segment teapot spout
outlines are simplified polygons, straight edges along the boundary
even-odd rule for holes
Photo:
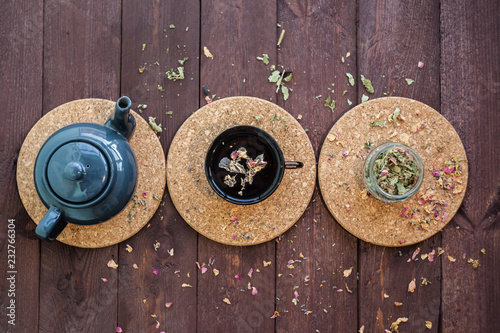
[[[130,110],[132,103],[129,97],[123,96],[117,100],[115,108],[115,112],[110,116],[104,125],[118,132],[128,140],[130,139],[134,131],[136,123],[135,118],[130,114]]]

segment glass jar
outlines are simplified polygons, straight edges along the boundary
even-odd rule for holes
[[[424,178],[424,165],[419,155],[411,148],[403,144],[395,142],[389,142],[378,146],[372,149],[365,161],[363,168],[363,181],[368,191],[376,198],[385,202],[401,202],[408,199],[418,192]],[[401,195],[388,193],[377,183],[375,171],[375,162],[379,156],[383,156],[393,149],[396,149],[408,156],[415,162],[416,168],[416,178],[414,182],[414,186],[407,192]],[[391,191],[395,187],[390,185],[389,185]]]

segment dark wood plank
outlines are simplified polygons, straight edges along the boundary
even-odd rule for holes
[[[176,131],[182,123],[199,105],[199,1],[159,1],[149,2],[123,1],[122,75],[122,94],[130,96],[134,104],[134,109],[139,104],[147,104],[142,114],[146,121],[150,115],[156,118],[157,123],[162,123],[164,130],[159,136],[166,155],[170,143]],[[126,332],[154,331],[158,320],[160,324],[159,329],[168,332],[196,332],[196,320],[197,304],[196,287],[197,233],[181,219],[167,194],[157,213],[150,222],[150,227],[142,230],[135,236],[120,245],[118,324]],[[177,69],[179,59],[189,58],[185,65],[185,79],[174,82],[167,79],[165,72],[171,68]],[[193,288],[181,288],[182,283],[189,283]],[[131,253],[126,252],[127,243],[134,249]],[[145,66],[145,71],[141,75],[137,68]],[[155,251],[153,245],[159,241],[160,247]],[[174,303],[169,309],[164,304],[170,302]],[[174,248],[174,257],[167,252]],[[158,84],[166,91],[158,91]],[[158,275],[153,274],[153,268],[158,270]],[[169,111],[173,112],[171,116],[165,113]],[[168,28],[172,23],[176,28]],[[135,263],[139,269],[132,268]]]
[[[358,66],[359,70],[357,80],[358,102],[363,94],[368,95],[371,99],[385,95],[410,97],[440,110],[439,77],[440,36],[439,23],[439,3],[434,1],[412,2],[359,1]],[[419,246],[422,254],[430,252],[441,245],[441,236],[439,234],[415,246],[396,248],[387,248],[376,246],[360,241],[359,252],[360,286],[359,305],[359,326],[364,325],[367,332],[382,332],[400,317],[407,317],[409,322],[400,324],[400,329],[409,332],[437,332],[439,328],[441,257],[433,262],[420,261],[406,262]],[[361,74],[371,80],[375,89],[375,94],[367,94],[360,80]],[[408,292],[408,286],[412,279],[416,279],[417,289],[413,294]],[[421,287],[421,277],[428,279],[433,284]],[[433,325],[430,331],[425,326],[425,321],[431,321]],[[416,80],[412,85],[408,85],[404,78],[410,78]],[[420,60],[425,64],[421,70],[417,65]],[[403,306],[396,306],[393,302],[401,302]],[[384,294],[390,296],[385,299]]]
[[[254,58],[265,53],[269,54],[271,63],[276,63],[276,1],[266,0],[257,5],[253,2],[201,1],[201,50],[205,45],[213,55],[214,60],[201,55],[201,85],[207,86],[213,94],[223,97],[242,95],[253,96],[268,99],[274,96],[274,87],[266,81],[269,73],[265,65]],[[232,247],[218,244],[199,235],[198,242],[198,261],[206,263],[210,257],[215,259],[214,267],[221,273],[216,277],[211,274],[198,275],[198,330],[204,332],[268,332],[274,330],[274,323],[270,318],[274,312],[275,287],[274,282],[275,246],[273,242],[249,247]],[[248,281],[258,289],[258,294],[253,297],[247,287]],[[272,261],[272,266],[263,267],[263,260]],[[253,277],[249,278],[247,274],[250,268],[254,269]],[[222,301],[226,297],[231,301],[230,306]],[[239,273],[244,279],[238,280],[233,277]],[[202,105],[206,104],[203,95],[200,100]],[[260,269],[260,274],[255,269]]]
[[[355,332],[357,323],[357,240],[340,226],[333,218],[322,201],[319,190],[316,190],[311,203],[304,215],[285,235],[277,246],[277,273],[283,275],[277,278],[277,308],[281,315],[276,321],[277,332],[288,332],[307,327],[310,331],[323,332]],[[279,54],[279,62],[293,72],[296,86],[292,85],[293,91],[286,102],[280,97],[280,104],[295,117],[302,115],[301,124],[306,128],[317,157],[325,138],[335,121],[350,108],[346,98],[356,101],[356,89],[348,86],[345,71],[356,75],[356,7],[354,3],[346,1],[279,1],[278,21],[286,31]],[[324,101],[329,96],[337,102],[334,112],[324,106]],[[351,275],[344,279],[343,270],[353,267]],[[289,260],[296,260],[293,269],[286,268]],[[296,306],[292,302],[295,290],[299,295]],[[341,59],[349,53],[353,54],[343,64]]]
[[[2,173],[0,184],[3,193],[0,197],[0,273],[0,332],[20,332],[38,329],[39,254],[39,242],[34,233],[35,225],[25,211],[17,193],[16,176],[16,167],[18,154],[25,136],[42,113],[42,101],[43,7],[41,2],[33,4],[28,1],[8,1],[3,3],[0,17],[0,72],[2,91],[0,98],[2,123],[0,133],[0,166]],[[12,218],[13,229],[9,229],[9,222]],[[13,310],[15,317],[8,317]],[[10,301],[15,301],[14,309]],[[16,262],[7,262],[13,258]],[[6,280],[14,275],[14,279]],[[9,324],[8,320],[16,325]]]
[[[115,99],[119,98],[121,14],[120,1],[95,2],[91,1],[82,2],[76,1],[70,2],[51,0],[45,2],[44,25],[44,51],[43,112],[46,113],[58,105],[75,99],[93,97],[98,98]],[[101,249],[82,249],[68,246],[58,242],[42,242],[41,252],[40,297],[40,332],[53,332],[55,328],[65,332],[78,332],[84,330],[90,332],[114,331],[116,324],[117,282],[117,272],[106,265],[109,260],[117,257],[117,245]],[[110,282],[104,283],[100,278],[107,278]]]
[[[498,287],[498,273],[500,269],[500,259],[498,255],[500,248],[500,175],[498,168],[500,157],[497,141],[500,134],[499,102],[500,84],[500,22],[499,18],[500,6],[499,1],[487,1],[467,3],[457,3],[449,1],[441,1],[441,47],[442,113],[456,128],[466,149],[469,168],[469,177],[466,195],[462,206],[450,225],[443,231],[443,247],[458,261],[453,263],[445,259],[443,265],[443,284],[442,327],[443,331],[466,332],[474,331],[487,332],[496,332],[500,324],[500,318],[497,310],[500,306],[500,291]],[[466,261],[471,258],[479,260],[481,267],[475,269]],[[482,248],[486,249],[486,255],[479,252]]]

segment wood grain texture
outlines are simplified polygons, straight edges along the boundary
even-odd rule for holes
[[[159,135],[165,154],[176,131],[185,119],[199,107],[199,1],[153,1],[149,2],[123,1],[122,66],[122,94],[130,96],[135,107],[139,104],[147,104],[142,114],[146,121],[149,116],[155,117],[158,124],[162,124],[163,130]],[[118,325],[126,332],[154,331],[159,322],[159,331],[174,332],[196,332],[197,293],[196,288],[197,234],[179,216],[166,193],[159,208],[149,225],[133,237],[120,245],[119,260]],[[165,72],[173,68],[177,71],[178,60],[189,58],[185,63],[185,79],[174,82],[168,80]],[[126,252],[127,243],[133,248],[132,252]],[[144,66],[144,72],[140,74],[138,68]],[[154,249],[155,242],[159,242],[159,248]],[[184,282],[192,287],[181,287]],[[171,302],[172,306],[168,308],[164,305]],[[156,276],[153,269],[159,270]],[[169,28],[172,23],[176,28]],[[139,268],[133,269],[134,263]],[[168,252],[173,250],[173,256]]]
[[[2,4],[0,16],[0,72],[2,92],[0,95],[2,126],[0,133],[0,167],[2,171],[0,178],[0,187],[2,191],[0,198],[0,291],[0,332],[21,332],[29,330],[38,330],[39,298],[39,267],[40,261],[39,242],[34,233],[35,224],[31,220],[24,209],[17,192],[16,179],[16,166],[19,150],[25,136],[42,113],[42,100],[43,8],[42,3],[33,4],[28,1],[7,1]],[[15,327],[7,322],[13,318],[7,317],[11,300],[15,300]],[[11,243],[8,234],[8,223],[9,219],[14,219],[15,243]],[[8,267],[8,254],[14,254],[15,267]],[[15,288],[11,288],[11,283],[6,279],[15,274]],[[18,271],[14,274],[6,273],[9,271]],[[26,63],[32,64],[26,67]]]
[[[307,327],[310,331],[329,332],[353,332],[357,324],[357,240],[336,222],[323,204],[318,189],[303,217],[284,236],[277,246],[277,274],[282,274],[277,280],[277,309],[282,316],[276,320],[276,332],[290,332]],[[328,131],[337,119],[350,108],[347,100],[356,101],[356,89],[347,85],[346,71],[356,76],[356,5],[350,1],[278,1],[278,21],[286,31],[278,56],[279,62],[288,70],[293,71],[294,78],[288,86],[293,89],[288,100],[279,99],[281,105],[296,117],[303,116],[299,121],[307,130],[317,157]],[[323,105],[328,96],[337,103],[333,111]],[[344,278],[343,271],[352,268],[352,274]],[[294,292],[298,292],[297,305],[293,304]],[[352,55],[346,58],[348,51]]]
[[[266,0],[257,5],[252,2],[201,1],[201,69],[200,90],[203,85],[210,89],[210,93],[221,97],[236,96],[252,96],[267,99],[274,96],[274,86],[266,81],[269,73],[264,64],[254,58],[265,53],[269,54],[271,63],[276,63],[276,1]],[[198,260],[205,263],[209,257],[215,258],[214,267],[221,272],[217,277],[198,274],[198,322],[197,329],[201,332],[252,332],[256,331],[265,332],[274,330],[274,322],[270,318],[274,312],[275,285],[273,277],[275,273],[274,261],[275,247],[273,242],[246,248],[232,247],[218,244],[199,235],[198,240]],[[258,294],[253,297],[248,289],[248,282],[258,290]],[[213,55],[213,59],[207,57],[202,53],[205,45]],[[254,272],[252,278],[247,276],[248,270],[260,268],[262,273]],[[263,269],[263,260],[272,261],[271,265]],[[230,305],[223,302],[224,297],[230,300]],[[236,274],[243,276],[242,280],[235,279]],[[203,95],[200,101],[202,105],[206,104]]]
[[[443,267],[443,277],[442,326],[443,332],[468,332],[472,330],[484,332],[495,332],[500,324],[498,313],[500,295],[497,273],[500,268],[500,260],[498,255],[500,248],[500,174],[497,169],[500,162],[500,152],[497,142],[500,132],[499,104],[500,80],[500,38],[498,32],[500,28],[499,18],[500,4],[496,1],[454,3],[449,1],[441,1],[441,76],[442,112],[456,128],[464,143],[470,167],[470,176],[465,199],[461,209],[451,224],[443,231],[443,247],[458,260],[454,263],[444,260]],[[467,262],[470,258],[479,260],[481,267],[473,269],[471,264]],[[479,252],[482,248],[486,249],[486,255]]]
[[[413,98],[439,110],[440,106],[439,49],[440,34],[439,21],[439,3],[432,1],[415,2],[359,1],[358,66],[359,70],[357,80],[358,102],[363,94],[373,98],[385,96],[399,96]],[[382,332],[400,317],[407,317],[409,322],[400,324],[400,329],[415,332],[429,331],[425,326],[425,321],[432,321],[432,332],[437,332],[439,328],[441,259],[436,256],[434,262],[420,260],[420,255],[437,249],[441,244],[441,235],[438,234],[428,240],[408,248],[394,249],[376,246],[360,241],[359,246],[360,287],[359,304],[359,326],[364,325],[367,332]],[[372,81],[375,91],[372,95],[366,92],[360,79],[361,74]],[[415,250],[420,247],[418,261],[407,262]],[[408,292],[408,285],[414,278],[417,286],[414,293]],[[421,278],[426,278],[433,284],[421,286]],[[418,68],[418,61],[424,62],[424,68]],[[416,80],[410,85],[406,82],[406,78]],[[404,303],[397,307],[394,302]],[[384,294],[390,296],[385,299]]]
[[[120,1],[92,2],[69,2],[52,0],[45,2],[44,21],[44,49],[43,112],[46,113],[55,107],[71,100],[89,97],[115,99],[119,98],[120,66]],[[39,332],[53,332],[55,328],[67,332],[77,332],[84,330],[91,332],[114,331],[116,324],[117,282],[117,272],[105,265],[111,258],[117,259],[117,246],[93,250],[75,248],[56,242],[42,242],[41,251],[40,286],[40,309]],[[110,282],[104,283],[100,278],[107,278]]]

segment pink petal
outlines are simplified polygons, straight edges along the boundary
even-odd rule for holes
[[[121,327],[117,327],[116,330],[117,333],[119,333],[123,332]]]
[[[236,236],[234,233],[232,236],[233,241],[234,240],[236,240]]]
[[[421,61],[419,61],[418,64],[418,68],[423,68],[424,67],[424,63]]]
[[[343,157],[347,157],[349,153],[348,151],[343,151],[342,155]]]
[[[208,269],[206,267],[202,267],[201,270],[201,274],[202,274],[206,273]]]
[[[252,295],[256,295],[258,292],[258,290],[254,287],[252,287]]]
[[[294,291],[294,298],[298,298],[299,296],[298,292],[296,291]]]
[[[242,279],[241,275],[237,274],[236,276],[235,274],[235,278],[241,280],[242,280]]]
[[[446,210],[443,215],[442,221],[443,223],[446,219],[446,217],[448,210]]]
[[[248,282],[248,289],[251,290],[252,289],[251,284],[252,283]]]
[[[168,308],[170,308],[173,304],[173,302],[168,302],[164,304],[166,305],[165,306]]]
[[[158,270],[154,268],[153,269],[153,274],[158,275]]]
[[[417,255],[419,254],[420,250],[420,248],[417,248],[414,252],[412,256],[412,260],[414,260]]]
[[[418,201],[418,202],[420,205],[424,205],[425,204],[425,200],[423,198],[419,198]]]
[[[239,221],[239,218],[235,217],[233,219],[232,217],[230,221],[233,222]]]
[[[408,209],[408,207],[404,207],[401,213],[401,214],[402,217],[406,217],[406,212]]]
[[[441,174],[439,171],[435,170],[432,172],[432,174],[434,177],[438,177],[442,175]]]
[[[200,269],[201,269],[199,262],[195,262],[199,270]]]
[[[388,171],[387,170],[383,170],[380,175],[380,176],[384,176],[388,174]]]
[[[250,268],[249,273],[248,271],[248,275],[251,279],[253,272],[253,268]]]
[[[435,250],[434,250],[428,254],[428,258],[429,262],[433,262],[434,260]]]
[[[443,167],[442,170],[446,173],[451,173],[455,172],[455,167],[453,166],[449,167]]]

